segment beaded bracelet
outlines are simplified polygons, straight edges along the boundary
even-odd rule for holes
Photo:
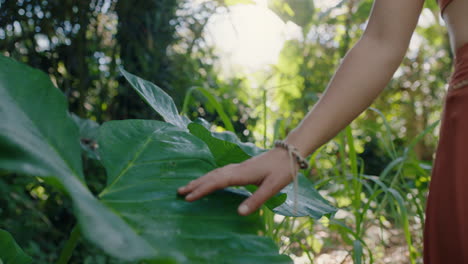
[[[308,162],[302,157],[297,148],[292,145],[285,142],[285,141],[278,140],[274,142],[275,147],[280,147],[287,150],[295,159],[301,169],[307,169],[309,166]]]
[[[296,216],[297,212],[297,201],[298,187],[298,183],[296,167],[294,164],[294,158],[300,169],[306,169],[310,166],[309,165],[305,159],[301,156],[297,148],[292,145],[285,142],[285,141],[278,140],[274,142],[275,147],[279,147],[284,149],[288,152],[290,159],[291,176],[293,177],[294,187],[294,207],[293,211]]]

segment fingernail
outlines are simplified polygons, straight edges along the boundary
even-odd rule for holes
[[[179,188],[178,189],[179,193],[181,191],[183,191],[187,188],[184,186]]]
[[[243,215],[247,214],[249,209],[247,205],[243,204],[244,205],[239,206],[238,210],[239,214]]]
[[[190,194],[186,196],[186,200],[190,200],[193,196],[192,192],[191,194]]]

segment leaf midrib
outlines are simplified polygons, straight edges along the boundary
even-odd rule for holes
[[[122,176],[126,173],[133,164],[136,159],[138,159],[141,154],[146,147],[151,141],[151,139],[153,135],[153,132],[146,137],[144,142],[134,155],[133,159],[129,162],[128,163],[124,169],[122,169],[118,176],[112,181],[112,183],[107,186],[98,196],[101,197],[105,194],[108,193],[108,189],[110,189],[115,183],[119,181]]]
[[[146,137],[144,142],[139,148],[132,159],[127,165],[112,182],[112,183],[107,186],[98,196],[98,197],[102,198],[102,196],[111,193],[118,191],[119,191],[126,188],[121,188],[114,191],[110,190],[122,177],[131,167],[155,163],[160,163],[173,161],[194,160],[200,160],[214,166],[209,160],[194,158],[167,159],[156,160],[152,160],[138,163],[135,163],[135,162],[153,139],[152,139],[154,132],[153,132]],[[137,184],[139,183],[135,184],[133,185],[139,185]]]

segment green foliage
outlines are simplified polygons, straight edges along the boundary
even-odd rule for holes
[[[36,169],[48,178],[30,177],[8,171],[0,171],[0,227],[11,232],[25,251],[39,264],[54,263],[72,239],[65,241],[76,222],[78,208],[59,179],[49,173],[58,170],[71,170],[65,162],[69,160],[79,173],[77,187],[86,185],[96,196],[106,187],[106,173],[100,162],[98,138],[100,123],[110,120],[130,118],[152,118],[155,114],[124,81],[119,71],[120,65],[155,83],[173,99],[175,111],[184,104],[182,113],[195,121],[191,123],[182,116],[183,130],[201,139],[210,151],[216,167],[260,154],[263,150],[251,144],[241,142],[239,138],[268,146],[275,139],[284,138],[298,123],[321,95],[344,54],[359,38],[366,23],[373,0],[335,1],[322,9],[323,2],[278,0],[268,2],[273,11],[284,21],[292,21],[301,27],[302,37],[285,42],[277,64],[260,72],[223,79],[216,68],[219,61],[213,48],[205,40],[205,27],[212,15],[235,4],[250,4],[252,1],[203,1],[195,6],[191,0],[176,1],[172,0],[129,3],[122,1],[12,1],[0,0],[0,53],[43,70],[63,93],[42,90],[46,76],[28,82],[29,69],[16,81],[28,83],[28,93],[34,94],[34,100],[26,100],[21,91],[2,92],[0,100],[0,128],[0,159],[3,165],[16,166],[21,159],[34,162],[35,167],[24,166],[24,170]],[[306,257],[313,264],[325,253],[330,255],[343,250],[349,253],[346,261],[373,263],[385,258],[393,259],[408,254],[404,261],[420,261],[422,249],[422,226],[432,160],[437,140],[437,129],[446,82],[450,76],[451,58],[450,48],[436,1],[426,1],[421,26],[416,29],[417,45],[412,46],[395,77],[370,111],[366,111],[346,131],[318,150],[310,157],[311,169],[304,172],[304,177],[312,180],[323,196],[340,209],[334,219],[282,218],[265,208],[259,211],[263,222],[261,233],[273,239],[283,254]],[[70,263],[120,263],[87,239],[79,238]],[[241,198],[256,190],[253,185],[243,189],[230,189],[221,193]],[[18,122],[27,121],[9,114],[18,111],[31,116],[29,130],[19,130]],[[278,209],[278,205],[294,196],[281,194],[269,201],[268,207]],[[1,85],[8,84],[4,76],[11,70],[1,65]],[[25,137],[28,141],[9,141],[15,137],[23,137],[30,131],[36,137]],[[52,158],[56,163],[50,166],[39,166],[57,150]],[[67,100],[72,119],[64,116],[66,106],[60,107]],[[45,133],[63,133],[56,140]],[[80,148],[83,162],[78,162]],[[403,247],[408,248],[404,255],[400,253]],[[15,130],[3,129],[15,125]]]
[[[211,260],[220,260],[226,258],[233,263],[238,263],[247,256],[259,263],[285,263],[287,258],[275,256],[275,248],[267,239],[254,236],[260,226],[257,217],[242,217],[237,215],[236,208],[243,198],[228,192],[218,192],[192,205],[177,197],[175,190],[180,186],[202,175],[215,168],[215,163],[208,148],[202,141],[181,129],[166,123],[155,121],[130,120],[105,123],[101,129],[99,142],[102,161],[108,172],[108,185],[100,195],[102,202],[122,216],[132,227],[153,249],[150,254],[174,258],[179,263],[204,263]],[[213,244],[218,245],[214,249]]]
[[[188,125],[189,132],[204,141],[210,149],[215,159],[216,164],[221,167],[231,163],[240,163],[246,160],[251,157],[251,156],[246,153],[236,144],[223,140],[216,138],[212,134],[208,129],[201,125],[196,123],[192,123]]]
[[[187,91],[186,96],[182,110],[182,112],[187,112],[188,104],[188,103],[191,98],[191,96],[194,91],[198,91],[206,97],[211,105],[215,108],[217,113],[223,121],[224,125],[228,131],[235,132],[232,124],[229,117],[228,117],[219,101],[213,94],[209,89],[201,87],[192,87]]]
[[[0,263],[5,264],[28,264],[32,263],[32,258],[26,255],[23,251],[17,244],[11,234],[4,230],[0,229],[0,252],[2,252],[0,256]]]
[[[3,121],[0,125],[2,132],[0,138],[0,145],[3,150],[0,155],[0,167],[7,170],[49,178],[53,181],[63,184],[65,178],[72,177],[80,185],[84,178],[81,166],[80,148],[78,140],[78,131],[67,115],[65,98],[61,92],[53,86],[48,77],[44,73],[16,62],[9,58],[0,55],[0,95],[1,101],[0,116]]]
[[[239,163],[254,155],[261,153],[261,149],[252,144],[242,143],[234,134],[227,132],[221,135],[228,135],[229,139],[223,139],[215,134],[210,133],[203,125],[192,123],[187,126],[191,133],[204,141],[214,158],[217,165],[221,166],[233,163]],[[291,184],[284,188],[281,192],[287,194],[287,199],[282,205],[276,208],[269,208],[279,214],[289,216],[309,216],[318,219],[327,214],[331,215],[336,211],[334,207],[330,206],[326,200],[322,198],[311,183],[301,175],[299,178],[300,184],[298,190],[297,208],[295,208],[294,191]],[[185,129],[185,123],[178,121],[184,117],[179,115],[171,98],[161,89],[153,84],[123,70],[121,71],[124,75],[140,94],[166,122],[175,122],[180,128]],[[165,107],[155,106],[154,100],[163,100]],[[266,205],[276,203],[271,201]]]
[[[213,169],[215,164],[207,147],[197,138],[169,124],[155,121],[125,121],[106,123],[100,130],[99,144],[102,161],[108,172],[108,185],[101,194],[101,202],[95,199],[83,183],[78,144],[78,131],[66,113],[65,103],[59,92],[43,73],[15,62],[8,58],[0,57],[2,80],[0,92],[3,106],[0,116],[7,121],[3,123],[0,146],[11,154],[0,158],[1,169],[54,179],[72,198],[83,235],[112,255],[127,260],[171,258],[181,263],[205,262],[209,259],[223,258],[226,254],[233,254],[234,264],[246,252],[253,260],[260,251],[265,263],[286,263],[287,259],[276,254],[274,246],[265,238],[255,237],[256,217],[244,218],[237,215],[235,208],[240,201],[238,196],[227,193],[215,194],[195,207],[178,198],[174,193],[177,187]],[[232,241],[214,252],[211,243],[215,241]],[[55,114],[55,118],[43,118],[50,109]],[[223,207],[224,217],[217,216]],[[200,227],[209,222],[206,231]],[[27,88],[36,86],[38,90],[32,90]],[[21,78],[26,72],[29,78]],[[175,227],[174,219],[180,219]],[[25,131],[21,135],[15,131]],[[32,101],[36,104],[25,104]],[[64,147],[75,149],[70,151]]]
[[[20,64],[6,57],[0,57],[1,73],[0,93],[2,100],[0,115],[5,122],[2,128],[0,147],[8,150],[9,155],[0,157],[1,169],[42,177],[63,189],[72,199],[82,235],[111,255],[126,260],[173,260],[179,263],[199,263],[226,258],[233,263],[245,262],[268,263],[289,263],[288,258],[277,254],[274,244],[267,238],[256,236],[257,230],[262,229],[258,216],[242,217],[236,214],[236,208],[243,196],[229,190],[218,192],[191,205],[177,196],[175,190],[189,180],[194,179],[217,167],[216,161],[205,142],[190,134],[183,125],[171,98],[156,86],[126,73],[130,81],[141,84],[135,88],[169,122],[175,122],[177,126],[159,121],[139,120],[115,121],[104,123],[100,128],[94,123],[72,117],[81,127],[81,136],[94,139],[98,130],[99,157],[107,172],[107,185],[97,200],[85,186],[79,151],[79,131],[66,111],[66,104],[63,97],[43,73]],[[312,189],[300,193],[298,214],[303,210],[317,218],[335,210]],[[71,244],[66,246],[58,263],[66,263],[77,241],[76,235],[72,235]],[[219,138],[211,147],[221,149],[212,153],[226,153],[223,147],[232,143],[219,144]],[[291,201],[287,202],[275,211],[291,213]],[[55,114],[54,118],[44,118],[50,110]],[[238,159],[225,156],[229,162]],[[20,78],[26,73],[29,78]],[[192,124],[204,129],[202,125]],[[243,152],[244,158],[249,156]]]
[[[277,0],[269,1],[269,8],[273,10],[276,14],[286,22],[291,21],[295,23],[301,27],[306,28],[310,25],[312,16],[313,16],[315,10],[313,0],[289,0],[285,1]]]

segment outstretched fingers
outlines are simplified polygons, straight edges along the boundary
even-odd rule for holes
[[[186,185],[182,187],[178,188],[178,193],[181,195],[185,195],[191,192],[199,186],[202,182],[203,181],[200,181],[201,178],[194,180],[190,182]]]
[[[185,196],[186,201],[194,201],[199,199],[206,195],[211,193],[216,190],[225,188],[229,186],[240,185],[255,184],[255,181],[260,182],[263,176],[258,170],[252,169],[242,163],[240,164],[233,164],[220,168],[216,169],[201,177],[191,182],[187,185],[178,189],[178,193]]]
[[[208,194],[209,194],[218,189],[221,189],[227,187],[227,181],[225,180],[221,177],[216,177],[216,175],[207,175],[199,179],[198,183],[198,185],[188,192],[185,198],[188,201],[194,201],[199,199]]]

